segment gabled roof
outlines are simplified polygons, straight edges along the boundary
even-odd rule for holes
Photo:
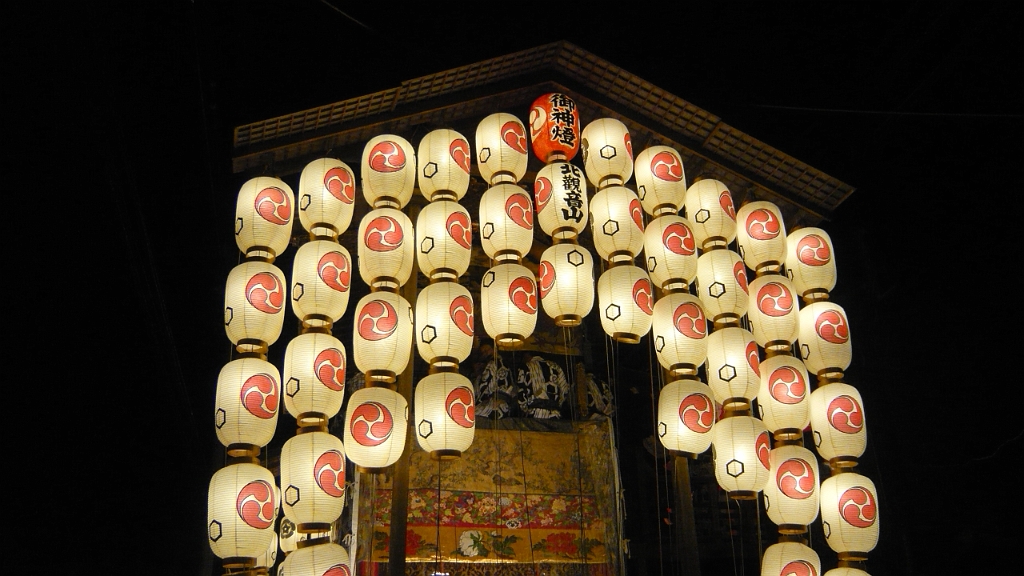
[[[751,199],[768,199],[779,205],[789,226],[812,225],[827,217],[855,188],[732,127],[714,115],[570,43],[562,41],[405,81],[398,87],[237,127],[234,132],[233,171],[242,174],[256,174],[271,166],[278,176],[300,171],[308,161],[329,153],[358,169],[363,144],[380,133],[399,133],[415,144],[427,131],[442,127],[457,129],[472,140],[478,120],[499,110],[523,116],[536,96],[556,90],[570,95],[579,105],[581,127],[599,117],[614,117],[627,124],[636,151],[657,144],[672,146],[682,154],[688,181],[700,176],[725,181],[738,203]],[[529,172],[533,173],[542,165],[533,158]],[[524,181],[533,182],[530,173]]]

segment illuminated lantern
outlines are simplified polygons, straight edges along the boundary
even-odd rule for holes
[[[748,318],[756,341],[764,348],[788,348],[798,339],[800,324],[800,314],[797,297],[790,281],[782,275],[765,275],[755,279],[749,286]]]
[[[594,244],[598,254],[602,259],[612,262],[627,262],[632,260],[644,246],[644,234],[643,213],[639,201],[633,192],[623,186],[610,186],[599,191],[594,195],[589,204]]]
[[[800,356],[808,370],[818,375],[840,374],[847,369],[852,359],[852,346],[847,315],[842,307],[830,301],[820,301],[809,304],[800,310],[799,343]]]
[[[586,182],[581,169],[566,162],[554,162],[543,167],[538,171],[534,186],[534,203],[538,224],[546,234],[557,240],[574,239],[586,227],[589,209]]]
[[[335,539],[335,531],[333,523],[330,529],[322,532],[300,533],[296,525],[286,514],[283,514],[279,526],[279,540],[281,550],[288,556],[298,548],[298,543],[308,540],[322,538],[326,538]],[[278,571],[278,576],[285,576],[289,573],[283,569],[287,562],[287,558],[282,564]]]
[[[678,152],[667,146],[652,146],[638,154],[634,164],[637,195],[645,211],[652,216],[676,214],[684,204],[686,189],[685,171],[682,160]]]
[[[748,416],[733,416],[717,421],[712,430],[713,456],[716,478],[720,487],[730,493],[731,498],[751,498],[765,487],[769,479],[769,463],[770,443],[769,434],[761,420]]]
[[[481,175],[487,183],[494,184],[501,182],[518,182],[525,174],[529,157],[527,151],[527,139],[525,127],[519,119],[512,114],[502,113],[495,113],[484,118],[477,127],[476,140],[477,165]]]
[[[527,192],[515,184],[503,183],[494,186],[485,191],[480,200],[479,211],[479,228],[481,245],[488,256],[496,261],[515,260],[529,252],[533,242],[534,220],[533,205]]]
[[[715,322],[730,318],[737,320],[746,313],[749,301],[746,268],[742,261],[736,253],[726,248],[706,251],[697,259],[696,282],[698,295],[709,317]]]
[[[359,226],[358,265],[360,275],[365,282],[372,287],[388,286],[393,287],[404,285],[411,275],[414,258],[415,232],[411,220],[401,211],[390,208],[379,208],[366,213]]]
[[[825,572],[824,576],[871,576],[868,572],[860,569],[849,567],[839,567]]]
[[[345,548],[332,542],[326,542],[321,544],[303,547],[290,554],[287,559],[287,569],[282,573],[283,566],[278,572],[278,576],[352,576],[349,556]]]
[[[571,161],[578,151],[580,142],[579,114],[574,101],[565,94],[557,93],[550,93],[541,96],[535,100],[531,106],[529,117],[531,144],[534,154],[543,162],[548,163],[555,160]]]
[[[268,569],[274,567],[277,561],[279,542],[277,533],[274,533],[270,543],[266,551],[256,558],[255,566],[258,568]]]
[[[626,343],[638,343],[640,339],[650,331],[653,318],[653,290],[648,276],[641,268],[629,265],[621,265],[609,269],[602,273],[597,283],[597,294],[602,326],[606,334],[618,341]]]
[[[765,551],[761,564],[761,576],[821,576],[820,560],[816,552],[811,548],[798,542],[781,542],[768,547]]]
[[[660,364],[675,375],[686,371],[694,371],[706,361],[709,324],[699,299],[688,293],[677,292],[668,294],[658,300],[654,307],[652,330],[656,352]]]
[[[362,298],[355,309],[353,333],[353,355],[356,366],[364,373],[369,381],[393,382],[398,373],[404,371],[410,359],[412,344],[413,320],[411,305],[400,295],[389,292],[382,291],[371,293]]]
[[[360,467],[370,470],[377,470],[389,466],[398,460],[404,449],[408,425],[408,404],[402,395],[395,391],[386,388],[374,387],[361,389],[354,392],[349,399],[345,423],[344,443],[348,458]]]
[[[472,445],[475,431],[474,389],[472,383],[464,376],[455,372],[441,372],[428,375],[421,380],[415,390],[414,407],[416,438],[420,447],[436,459],[444,459],[457,458]]]
[[[726,246],[736,238],[736,212],[731,193],[724,183],[717,180],[705,179],[695,183],[688,188],[685,194],[685,202],[686,214],[693,227],[695,237],[702,250],[712,246]]]
[[[419,164],[418,180],[420,192],[430,201],[442,199],[457,200],[464,196],[468,188],[470,177],[470,163],[472,154],[467,139],[456,131],[448,129],[438,129],[430,132],[421,140],[418,148]]]
[[[218,438],[224,446],[240,445],[264,446],[270,442],[276,429],[281,399],[280,373],[273,364],[257,358],[240,358],[230,362],[221,369],[217,383],[215,425]]]
[[[505,263],[494,266],[485,273],[481,283],[481,304],[485,331],[500,345],[507,347],[519,346],[532,334],[536,326],[538,303],[537,286],[532,272],[521,264]]]
[[[312,332],[298,335],[289,342],[286,350],[284,362],[284,404],[289,413],[298,419],[302,415],[309,413],[323,414],[328,418],[335,416],[339,411],[344,399],[347,362],[346,349],[341,341],[329,334]]]
[[[815,390],[810,397],[810,419],[814,444],[820,456],[827,460],[843,457],[861,457],[866,447],[866,422],[861,395],[856,388],[844,383],[830,383]]]
[[[760,363],[760,385],[757,395],[757,403],[760,417],[770,431],[788,431],[800,433],[806,428],[810,420],[810,380],[802,362],[797,358],[787,355],[777,355],[768,358]]]
[[[469,290],[457,282],[437,282],[429,285],[420,292],[415,305],[416,339],[417,349],[421,357],[431,365],[455,366],[466,359],[472,350],[473,337],[475,333],[474,304]]]
[[[763,492],[766,511],[771,521],[777,525],[781,533],[805,533],[807,526],[817,518],[819,506],[819,476],[817,459],[812,452],[801,446],[789,445],[771,449],[769,457],[769,480]]]
[[[421,272],[430,279],[443,278],[456,279],[467,271],[470,262],[472,241],[472,232],[471,221],[468,211],[457,202],[444,200],[429,203],[420,211],[415,228],[416,238],[415,246],[417,261]]]
[[[595,283],[593,259],[588,250],[582,246],[570,243],[563,243],[550,246],[542,254],[539,269],[538,287],[542,306],[546,314],[560,326],[575,326],[580,324],[582,320],[593,308]]]
[[[314,240],[302,245],[297,251],[293,263],[291,299],[293,313],[307,326],[329,326],[341,318],[348,305],[353,268],[351,257],[347,249],[335,242],[324,240]]]
[[[620,185],[629,180],[633,173],[633,153],[630,135],[626,127],[621,121],[611,118],[601,118],[591,122],[583,129],[581,143],[584,166],[589,181],[598,188],[610,185]]]
[[[786,260],[787,247],[785,226],[779,209],[775,204],[765,201],[759,201],[746,204],[740,208],[736,215],[737,225],[736,236],[740,254],[747,266],[755,271],[764,268],[777,270]]]
[[[285,442],[281,452],[281,483],[284,513],[295,522],[300,532],[321,531],[328,530],[330,524],[340,517],[345,503],[345,448],[340,439],[324,431],[315,431],[298,434]]]
[[[666,215],[654,219],[647,225],[644,235],[644,252],[646,257],[647,269],[653,283],[662,289],[683,288],[694,280],[696,276],[698,259],[696,242],[689,223],[686,219],[675,215]]]
[[[402,209],[411,199],[416,179],[416,157],[412,145],[402,137],[390,134],[375,136],[364,147],[361,163],[361,171],[362,191],[367,202],[374,208],[389,207]]]
[[[248,255],[258,255],[272,260],[287,248],[291,235],[295,201],[292,189],[280,179],[269,177],[258,177],[249,180],[242,186],[236,199],[235,235],[236,243],[240,251]]]
[[[750,332],[742,328],[731,326],[717,329],[710,334],[707,345],[707,369],[708,383],[718,403],[725,405],[740,403],[748,404],[756,395],[760,384],[759,359],[757,344]]]
[[[659,396],[657,430],[660,441],[666,449],[696,454],[704,452],[711,443],[713,426],[715,422],[716,408],[708,386],[694,379],[684,379],[671,382],[662,389]]]
[[[225,290],[225,310],[224,315],[225,329],[228,337],[240,352],[266,350],[267,346],[274,343],[280,335],[283,326],[287,287],[281,270],[274,265],[258,261],[248,261],[238,265],[229,272]]]
[[[266,552],[274,536],[274,527],[278,505],[276,487],[272,473],[259,465],[248,463],[239,463],[226,466],[215,473],[210,482],[208,495],[208,540],[213,553],[223,559],[255,558]]]
[[[303,228],[313,234],[336,237],[347,230],[353,217],[356,188],[356,179],[349,166],[339,160],[328,158],[322,158],[313,161],[306,165],[301,174],[298,195],[298,215]]]
[[[877,491],[872,481],[865,476],[852,472],[835,474],[821,483],[821,496],[820,501],[823,531],[830,547],[839,554],[840,560],[863,560],[867,558],[867,553],[874,549],[878,541],[879,527]]]
[[[829,291],[836,285],[836,267],[831,239],[825,231],[818,228],[803,228],[790,233],[787,238],[786,272],[798,294],[802,296]]]

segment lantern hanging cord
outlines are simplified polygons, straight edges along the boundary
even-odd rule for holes
[[[734,576],[739,576],[736,560],[736,556],[735,535],[732,527],[731,512],[731,500],[727,492],[725,496],[726,501],[727,515],[727,520],[729,529],[731,553],[733,564],[733,572]]]
[[[372,32],[376,32],[376,31],[360,21],[356,19],[351,16],[325,0],[320,0],[321,3],[355,23],[367,30]]]
[[[656,499],[656,507],[657,513],[659,569],[661,576],[665,575],[665,564],[662,530],[662,512],[669,506],[662,507],[661,494],[659,462],[658,455],[660,444],[655,435],[654,445],[652,445],[652,450],[655,461],[654,466],[655,475],[654,479]],[[654,367],[651,354],[653,343],[650,338],[647,338],[648,366],[651,406],[653,421],[657,427],[657,409],[654,403],[655,393],[655,384]],[[666,504],[668,503],[667,478],[666,473]]]

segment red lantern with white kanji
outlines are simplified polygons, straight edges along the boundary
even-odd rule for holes
[[[550,93],[541,96],[535,100],[531,106],[529,117],[530,136],[533,152],[541,161],[546,163],[556,160],[571,161],[579,150],[580,140],[579,114],[574,101],[565,94],[557,93]]]

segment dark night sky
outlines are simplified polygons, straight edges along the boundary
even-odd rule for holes
[[[285,2],[145,2],[121,8],[83,7],[60,16],[74,32],[45,51],[56,57],[53,76],[36,79],[41,90],[73,104],[44,136],[46,146],[74,144],[76,160],[89,167],[80,190],[103,198],[111,208],[102,226],[73,238],[85,242],[107,280],[87,294],[100,314],[65,319],[71,325],[86,321],[100,329],[85,344],[83,365],[104,381],[98,393],[75,400],[82,423],[81,472],[95,479],[105,524],[129,527],[116,545],[94,530],[84,537],[104,551],[93,564],[114,574],[158,560],[148,574],[208,573],[204,534],[206,487],[221,454],[210,419],[216,377],[230,350],[222,328],[223,282],[238,256],[231,237],[234,197],[241,180],[230,172],[231,130],[238,125],[397,86],[401,81],[563,38],[723,118],[726,122],[858,188],[823,227],[833,237],[840,276],[834,299],[849,312],[856,352],[847,378],[863,393],[870,432],[863,470],[880,489],[881,540],[868,565],[873,574],[933,574],[966,569],[975,562],[995,568],[1022,533],[1009,523],[1023,511],[1009,461],[1021,458],[1020,379],[1012,370],[1021,341],[1009,328],[1020,323],[1019,303],[1005,295],[1018,284],[1009,277],[1020,245],[1010,224],[1024,190],[1024,66],[1022,9],[1009,3],[955,2],[709,4],[656,9],[631,2],[623,15],[580,4],[554,9],[507,3],[507,15],[466,2],[446,9],[401,9],[397,3],[334,3],[352,19],[315,0]],[[49,15],[26,19],[28,33],[47,31]]]

